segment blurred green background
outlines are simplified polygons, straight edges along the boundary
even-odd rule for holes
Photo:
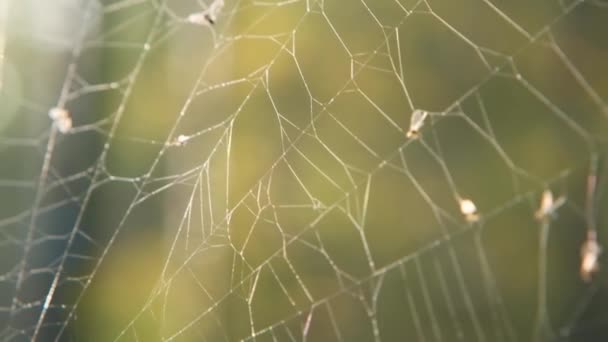
[[[587,178],[593,167],[598,167],[593,216],[597,221],[599,243],[605,246],[608,173],[604,171],[608,125],[608,5],[601,1],[491,1],[328,0],[272,1],[226,0],[214,25],[192,24],[186,18],[212,4],[194,0],[40,1],[0,0],[5,7],[2,34],[5,42],[0,110],[0,322],[1,340],[122,341],[603,341],[608,337],[606,276],[602,269],[586,284],[580,277],[580,250],[587,233]],[[533,217],[545,188],[568,200],[545,225]],[[57,105],[71,112],[74,128],[67,134],[56,133],[46,113]],[[414,108],[431,112],[417,140],[405,138]],[[481,220],[467,223],[457,204],[463,198],[474,200]]]

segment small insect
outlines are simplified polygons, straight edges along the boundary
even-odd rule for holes
[[[420,130],[424,124],[426,119],[430,112],[416,109],[412,114],[410,122],[410,126],[408,131],[406,135],[409,138],[418,138],[420,134]]]
[[[187,143],[190,138],[189,136],[183,135],[179,135],[179,136],[175,138],[171,144],[171,145],[176,146],[183,146]]]
[[[476,222],[479,218],[479,214],[478,214],[476,206],[472,200],[468,199],[460,199],[459,202],[460,209],[461,213],[465,216],[465,219],[469,222]]]
[[[191,14],[187,17],[187,21],[193,24],[202,25],[213,25],[216,23],[219,13],[224,5],[224,0],[215,0],[208,8],[203,11]]]
[[[202,11],[204,12],[200,12],[191,14],[187,17],[187,21],[193,24],[201,25],[210,24],[212,25],[215,24],[215,19],[206,11]]]
[[[49,110],[48,116],[52,119],[55,126],[60,132],[64,134],[70,131],[72,127],[72,118],[70,112],[63,108],[55,107]]]
[[[535,218],[538,220],[543,221],[548,219],[554,215],[557,209],[558,209],[564,204],[566,200],[565,196],[561,196],[555,200],[551,191],[547,189],[543,192],[539,209],[535,213]]]
[[[593,274],[599,270],[599,257],[602,252],[602,248],[598,243],[594,232],[590,231],[587,236],[586,240],[583,244],[581,248],[581,262],[580,271],[581,277],[583,281],[587,282],[591,281]]]

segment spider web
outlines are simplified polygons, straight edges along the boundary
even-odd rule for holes
[[[606,277],[602,269],[581,269],[581,257],[598,257],[580,250],[586,242],[605,241],[606,174],[603,166],[608,128],[608,46],[605,38],[608,3],[597,0],[494,1],[384,0],[296,0],[274,1],[231,0],[1,1],[0,12],[2,91],[0,122],[0,320],[2,340],[205,341],[597,341],[608,338]],[[429,112],[415,134],[407,134],[415,109]],[[552,192],[556,206],[538,209],[546,192]],[[460,211],[464,200],[475,207]]]

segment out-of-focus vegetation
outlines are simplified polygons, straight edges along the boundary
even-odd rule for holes
[[[36,333],[39,340],[175,340],[442,341],[600,341],[606,338],[606,275],[600,270],[590,285],[579,278],[580,248],[586,236],[586,182],[593,158],[601,158],[595,214],[600,244],[606,241],[607,174],[601,172],[608,128],[608,48],[606,37],[608,8],[599,1],[495,2],[459,1],[227,1],[214,25],[194,25],[185,19],[202,7],[195,1],[14,1],[9,1],[0,113],[0,320],[3,340],[27,340]],[[568,199],[549,223],[547,244],[541,241],[542,223],[533,218],[546,187]],[[61,98],[73,116],[74,130],[55,139],[47,113]],[[419,139],[405,138],[414,108],[433,112],[423,127]],[[459,211],[458,199],[472,198],[480,213],[480,221],[469,224]],[[51,156],[49,171],[41,174],[46,154]],[[178,135],[188,136],[186,144],[176,144]],[[42,307],[52,289],[49,309]]]

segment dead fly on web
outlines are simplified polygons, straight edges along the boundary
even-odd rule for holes
[[[190,138],[191,137],[182,134],[175,138],[170,144],[170,146],[182,146],[186,145],[186,144]]]
[[[411,117],[410,122],[410,126],[408,131],[406,135],[409,138],[418,138],[420,134],[420,130],[424,124],[426,119],[429,114],[429,112],[421,110],[414,110]]]
[[[48,114],[53,121],[54,126],[62,133],[68,133],[72,127],[72,118],[70,112],[63,108],[54,107],[50,110]]]
[[[581,277],[583,281],[587,282],[591,281],[593,273],[597,272],[599,269],[599,257],[602,251],[601,247],[597,241],[595,231],[588,231],[587,237],[581,248],[581,262],[580,271]]]
[[[193,24],[202,25],[214,25],[216,22],[220,12],[224,5],[224,0],[214,0],[208,8],[200,12],[190,14],[187,18],[187,21]]]
[[[566,196],[561,196],[554,200],[552,192],[548,189],[543,192],[539,209],[535,213],[535,218],[540,221],[545,221],[549,219],[554,216],[556,212],[566,201]]]
[[[592,275],[599,270],[599,257],[602,252],[602,249],[597,240],[597,232],[595,212],[596,200],[597,202],[596,194],[598,161],[596,157],[592,161],[590,173],[587,179],[586,210],[587,236],[581,248],[581,258],[580,273],[583,281],[588,282],[592,280]]]
[[[464,215],[466,220],[471,223],[479,220],[479,214],[478,214],[476,206],[472,200],[468,199],[459,199],[459,204],[461,213]]]

